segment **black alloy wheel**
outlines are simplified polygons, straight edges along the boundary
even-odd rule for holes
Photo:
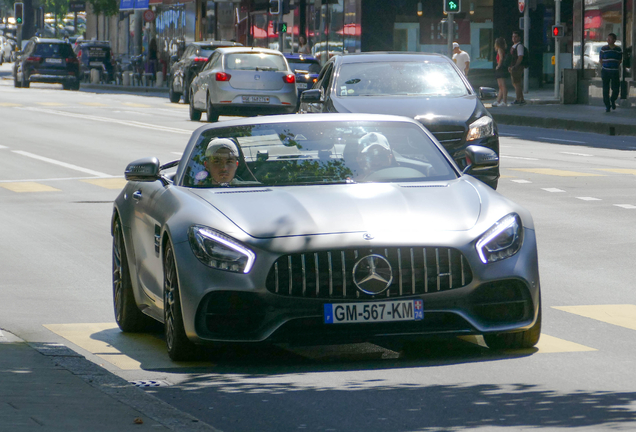
[[[173,87],[174,83],[174,80],[171,80],[169,88],[169,99],[171,103],[179,103],[181,96],[181,94],[174,91]]]
[[[125,332],[139,332],[145,330],[154,323],[154,320],[141,312],[136,303],[132,289],[132,283],[128,264],[121,223],[118,218],[115,222],[113,237],[112,265],[113,273],[113,296],[114,312],[116,321],[121,330]]]
[[[187,80],[187,79],[184,75],[183,85],[184,103],[189,103],[191,99],[192,95],[191,90],[191,81]]]
[[[196,109],[193,105],[193,96],[191,95],[189,99],[189,116],[191,121],[200,121],[202,113]]]
[[[196,346],[187,338],[184,327],[176,265],[172,244],[168,244],[165,249],[164,256],[164,319],[165,337],[168,354],[173,361],[182,361],[191,359],[196,353]]]
[[[513,333],[489,334],[483,335],[484,340],[490,349],[498,350],[509,349],[526,349],[534,347],[538,342],[540,338],[542,319],[542,310],[541,301],[539,297],[539,310],[536,322],[531,328],[525,331]]]
[[[210,96],[208,94],[206,107],[207,121],[210,122],[218,122],[219,118],[219,113],[213,108],[210,100]]]

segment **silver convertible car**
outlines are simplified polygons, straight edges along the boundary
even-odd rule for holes
[[[535,232],[531,214],[469,174],[498,165],[494,151],[481,146],[467,146],[467,165],[463,173],[436,139],[420,123],[405,117],[361,114],[317,114],[313,116],[273,116],[249,118],[203,126],[194,132],[180,160],[162,166],[156,158],[146,158],[129,164],[124,174],[128,182],[114,203],[112,220],[114,309],[117,323],[124,332],[143,331],[152,320],[163,322],[168,353],[173,360],[190,358],[198,344],[257,343],[313,344],[418,339],[428,335],[482,335],[490,348],[528,348],[538,343],[541,326],[540,286]]]
[[[216,49],[201,71],[193,80],[190,87],[189,110],[190,120],[196,121],[200,120],[202,112],[206,112],[208,122],[217,122],[219,115],[238,115],[243,116],[269,114],[294,113],[297,107],[297,95],[295,74],[290,68],[284,56],[278,51],[262,48],[229,47]]]

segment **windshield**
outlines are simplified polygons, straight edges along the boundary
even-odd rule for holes
[[[287,65],[283,56],[281,55],[261,53],[235,53],[226,55],[225,60],[225,68],[231,70],[247,70],[286,71],[287,69]]]
[[[419,61],[417,62],[387,62],[353,63],[342,65],[336,85],[336,95],[343,97],[370,96],[387,96],[391,95],[408,96],[426,96],[430,97],[441,96],[463,96],[468,94],[468,89],[453,67],[448,62]]]
[[[291,60],[287,59],[291,70],[294,71],[299,70],[306,71],[311,74],[319,74],[321,69],[320,64],[316,61],[309,61]]]
[[[50,56],[74,57],[74,54],[72,48],[70,44],[52,43],[38,43],[35,48],[34,54],[45,57]]]
[[[228,186],[243,187],[288,186],[368,182],[414,182],[448,180],[456,178],[456,173],[441,151],[418,125],[409,123],[389,122],[356,121],[352,122],[298,122],[275,124],[260,124],[212,129],[203,132],[185,167],[184,187],[211,187]]]

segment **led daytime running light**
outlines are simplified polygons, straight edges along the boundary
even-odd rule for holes
[[[205,229],[199,228],[195,231],[201,236],[213,241],[217,242],[246,256],[247,258],[247,262],[243,271],[244,275],[245,274],[249,273],[252,267],[256,257],[255,253],[248,249],[230,241]]]
[[[491,227],[481,239],[477,241],[476,248],[481,261],[486,264],[491,260],[485,255],[484,251],[489,243],[494,240],[508,229],[518,224],[518,230],[522,229],[518,216],[514,214],[510,214],[499,220],[493,227]],[[511,254],[510,256],[514,255],[518,250]],[[522,234],[516,233],[517,237]],[[513,243],[509,246],[512,247]]]

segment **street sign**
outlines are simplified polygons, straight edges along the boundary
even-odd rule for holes
[[[448,14],[449,13],[457,13],[461,12],[461,0],[444,0],[443,7],[444,5],[444,12]]]
[[[144,21],[149,23],[154,21],[155,17],[155,15],[153,11],[148,9],[143,12],[143,17]]]
[[[71,12],[79,12],[86,11],[86,2],[81,0],[72,0],[69,2],[69,6],[68,11]]]
[[[525,0],[518,0],[518,8],[520,13],[523,13],[525,9]]]

